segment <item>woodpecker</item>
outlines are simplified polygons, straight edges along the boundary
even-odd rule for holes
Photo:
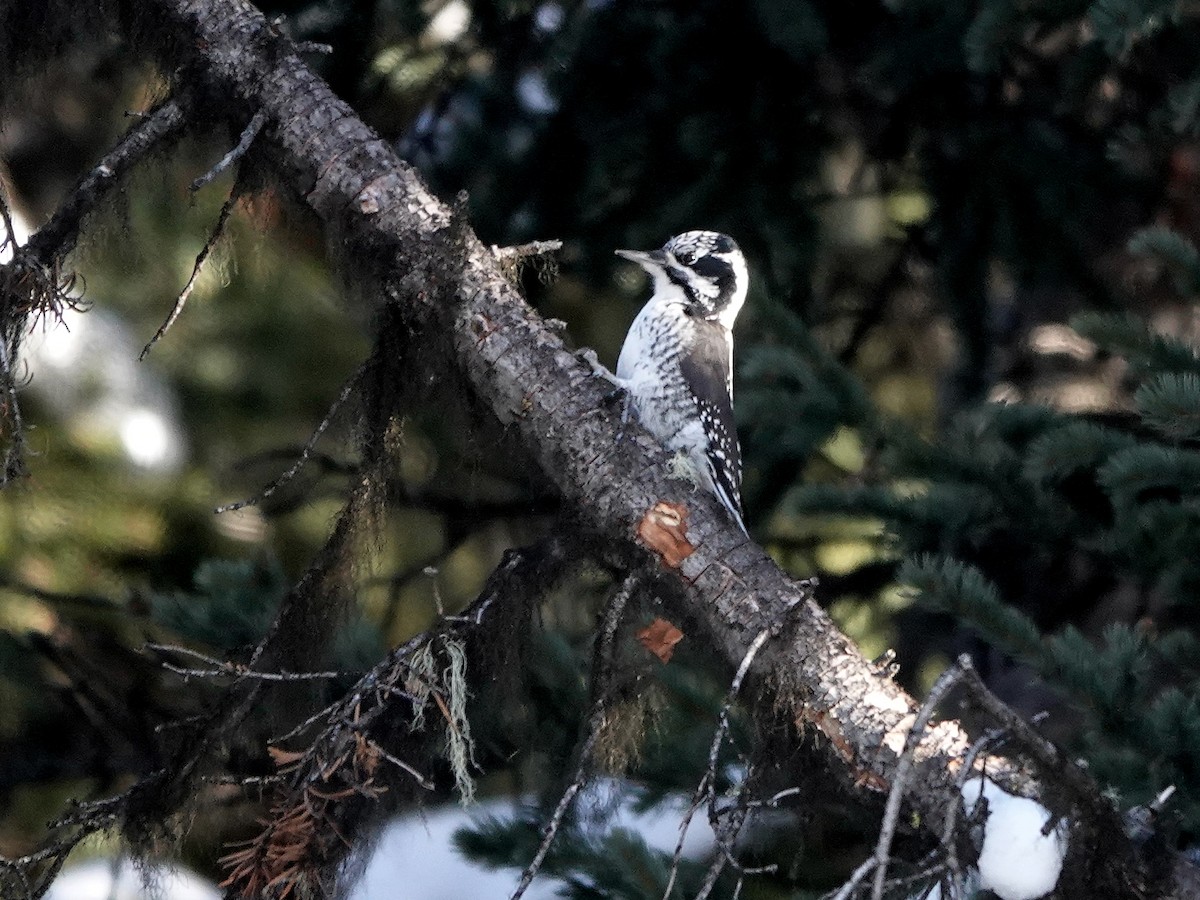
[[[632,323],[619,356],[614,382],[624,390],[642,425],[694,470],[695,482],[715,494],[745,533],[740,496],[742,463],[733,414],[733,326],[746,298],[748,272],[743,255],[731,237],[710,231],[689,231],[670,238],[661,249],[648,252],[617,250],[616,254],[641,266],[653,278],[653,295]]]

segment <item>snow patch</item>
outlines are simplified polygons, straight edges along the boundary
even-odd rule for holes
[[[1061,821],[1046,835],[1043,830],[1052,817],[1051,812],[1035,800],[1009,794],[990,779],[975,777],[966,782],[962,790],[965,810],[970,815],[980,795],[987,799],[987,817],[984,827],[984,838],[978,863],[980,887],[990,890],[1003,900],[1034,900],[1050,892],[1057,884],[1068,848],[1066,821]]]

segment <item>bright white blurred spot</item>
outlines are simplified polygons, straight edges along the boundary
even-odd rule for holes
[[[133,468],[148,473],[170,473],[180,469],[188,452],[173,389],[152,367],[137,362],[139,348],[123,319],[108,310],[93,308],[86,312],[64,309],[61,319],[37,323],[26,337],[21,355],[31,377],[27,388],[73,435],[88,435],[88,448],[111,448]]]
[[[182,868],[160,864],[150,864],[144,867],[136,867],[129,859],[111,860],[95,859],[73,866],[63,871],[45,894],[46,900],[221,900],[222,895],[215,885]]]
[[[470,24],[471,14],[468,5],[462,0],[449,0],[431,19],[426,30],[426,36],[437,45],[450,43],[460,38],[466,31]]]
[[[20,349],[20,372],[30,374],[26,390],[72,433],[89,435],[89,445],[116,449],[132,467],[151,472],[173,472],[181,466],[187,451],[174,393],[169,384],[150,367],[137,364],[139,344],[134,341],[124,319],[106,310],[80,311],[65,307],[60,316],[41,317],[32,322]],[[13,231],[19,245],[28,240],[32,229],[15,208],[12,212]],[[0,263],[12,258],[11,246],[0,251]]]
[[[1036,327],[1029,333],[1028,342],[1030,347],[1034,352],[1044,355],[1065,355],[1073,359],[1084,361],[1092,359],[1096,351],[1096,345],[1065,325],[1061,324],[1047,323]]]
[[[47,315],[34,321],[20,348],[21,375],[30,375],[25,391],[34,396],[74,434],[88,434],[95,446],[115,447],[133,467],[149,472],[173,472],[183,464],[187,450],[173,389],[152,368],[137,363],[138,346],[122,317],[105,310],[83,311],[67,308],[59,316]],[[13,208],[12,221],[17,244],[24,244],[33,231],[28,222]],[[12,260],[12,247],[7,245],[0,249],[0,263]],[[0,224],[0,241],[6,234]]]
[[[254,543],[258,543],[264,538],[267,526],[267,522],[260,511],[254,505],[225,512],[215,517],[214,522],[216,529],[223,535],[231,539]]]
[[[455,804],[398,819],[386,826],[365,864],[349,865],[348,890],[337,894],[347,900],[395,900],[398,886],[403,884],[403,896],[428,900],[460,900],[464,898],[507,897],[516,886],[521,874],[517,868],[489,870],[464,858],[454,849],[453,832],[485,818],[511,816],[515,808],[512,800],[488,800],[464,810]],[[650,847],[672,854],[679,839],[679,826],[688,804],[682,797],[642,812],[634,812],[630,800],[622,801],[605,823],[605,830],[624,828],[638,833]],[[714,838],[705,816],[694,816],[683,847],[684,856],[692,860],[712,851]],[[618,783],[603,778],[580,793],[576,800],[582,810],[605,805],[606,798]],[[555,879],[538,876],[524,895],[527,900],[548,900],[557,896],[565,884]]]
[[[536,28],[543,33],[552,33],[558,30],[564,21],[565,15],[562,7],[556,3],[544,3],[537,8],[534,15],[534,23]]]
[[[547,115],[556,111],[558,107],[558,102],[551,92],[544,76],[539,70],[531,69],[526,71],[519,77],[516,87],[517,98],[520,104],[527,112],[540,115]]]
[[[135,408],[128,411],[120,420],[118,430],[121,442],[130,461],[136,466],[147,469],[172,468],[176,463],[177,445],[172,436],[170,428],[162,415],[152,410],[144,408]]]
[[[1009,794],[989,779],[975,777],[966,782],[962,790],[965,810],[970,814],[981,794],[988,802],[983,844],[977,866],[981,888],[990,890],[1003,900],[1034,900],[1050,892],[1057,884],[1068,847],[1066,823],[1062,821],[1045,836],[1041,831],[1051,818],[1051,812],[1034,800]]]
[[[74,330],[67,323],[64,316],[64,321],[59,323],[46,323],[35,327],[30,343],[35,347],[39,363],[51,369],[66,369],[79,356],[82,344],[81,336],[82,329]],[[72,319],[74,314],[67,313]]]
[[[1010,382],[1000,382],[993,386],[989,391],[987,395],[987,400],[994,403],[1007,404],[1020,402],[1022,398],[1022,394],[1019,388]]]

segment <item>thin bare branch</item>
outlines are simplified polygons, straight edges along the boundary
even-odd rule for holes
[[[695,900],[704,900],[708,897],[728,863],[728,855],[719,852],[714,858],[707,871],[696,896]],[[671,881],[668,886],[668,896],[673,887],[675,873],[673,869]]]
[[[558,251],[562,246],[562,240],[547,240],[543,241],[535,241],[519,245],[503,247],[492,245],[492,252],[501,263],[510,263],[522,259],[544,255]]]
[[[979,707],[994,719],[1002,729],[1010,733],[1023,754],[1027,754],[1041,770],[1042,776],[1065,787],[1076,803],[1088,810],[1098,822],[1115,815],[1114,809],[1101,794],[1091,776],[1001,700],[984,684],[969,655],[963,654],[957,661],[962,684]]]
[[[228,220],[240,194],[236,184],[220,210],[216,222],[206,242],[196,257],[192,272],[185,285],[178,295],[170,312],[153,336],[144,347],[138,357],[138,361],[143,361],[149,353],[151,349],[168,331],[182,312],[196,284],[208,257],[224,233]]]
[[[945,863],[950,881],[951,900],[957,900],[963,895],[962,872],[958,859],[958,844],[955,838],[959,812],[962,808],[962,792],[966,782],[976,771],[975,762],[986,749],[993,747],[1006,737],[1008,733],[1003,729],[993,729],[986,732],[972,744],[964,758],[956,779],[956,792],[949,802],[941,837],[941,845],[947,854]]]
[[[872,856],[863,861],[847,881],[838,891],[830,896],[830,900],[848,900],[857,888],[876,867],[878,861]]]
[[[721,746],[729,729],[731,709],[739,693],[743,682],[756,656],[771,635],[771,629],[764,629],[756,637],[747,650],[736,671],[720,713],[718,724],[709,748],[707,769],[698,785],[688,809],[680,825],[680,834],[673,857],[672,866],[662,900],[669,900],[677,878],[684,843],[694,814],[707,799],[710,812],[710,819],[717,820],[715,787],[717,779],[717,762]],[[709,871],[713,885],[725,865],[723,861],[718,868],[714,862],[715,872],[711,867]],[[721,855],[731,862],[736,862],[723,846]]]
[[[49,828],[55,831],[66,829],[66,833],[48,842],[36,851],[14,859],[0,857],[0,875],[8,875],[0,880],[0,886],[7,898],[10,879],[15,879],[29,900],[40,897],[46,892],[59,873],[68,856],[84,839],[92,834],[107,830],[117,825],[121,814],[140,787],[140,782],[120,794],[107,798],[75,804],[74,809],[50,824]]]
[[[961,657],[959,663],[947,669],[934,684],[908,732],[905,743],[893,776],[879,837],[874,854],[874,878],[872,890],[872,900],[882,900],[890,851],[910,775],[913,770],[916,748],[937,708],[946,695],[963,677],[964,670]]]
[[[361,364],[344,384],[338,396],[331,405],[320,423],[303,447],[299,456],[289,468],[272,481],[257,494],[243,500],[219,506],[213,510],[217,514],[237,510],[260,503],[268,498],[294,478],[308,461],[318,441],[331,424],[336,413],[358,386],[369,365],[369,361]]]
[[[280,745],[295,738],[304,733],[319,722],[329,722],[334,720],[336,711],[340,710],[344,701],[343,696],[315,712],[287,732],[277,736],[271,737],[268,741],[268,745]]]
[[[302,41],[295,44],[296,53],[307,54],[328,55],[333,53],[333,46],[327,43],[312,41]]]
[[[542,840],[534,858],[525,869],[517,886],[508,900],[520,900],[540,870],[574,798],[586,783],[585,770],[600,733],[598,725],[589,719],[590,726],[588,735],[579,749],[580,762],[572,780],[562,794],[544,831]]]
[[[434,786],[416,765],[382,745],[399,735],[422,734],[397,723],[412,722],[419,699],[405,689],[413,678],[413,657],[431,644],[443,645],[451,639],[468,647],[488,641],[497,631],[488,627],[499,614],[507,617],[527,615],[536,600],[572,567],[576,557],[568,552],[565,538],[556,534],[536,546],[508,553],[471,606],[461,616],[439,620],[431,630],[418,634],[394,649],[334,703],[310,717],[291,733],[297,735],[320,723],[324,724],[301,754],[286,761],[288,780],[276,792],[273,821],[248,847],[226,857],[231,871],[226,885],[238,890],[260,884],[264,873],[289,877],[297,873],[276,871],[278,850],[296,850],[297,833],[274,824],[289,816],[315,816],[322,828],[348,836],[358,819],[371,813],[359,800],[375,800],[387,787],[370,760],[383,759],[410,776],[419,788],[428,790]],[[344,851],[345,844],[305,846],[304,863],[307,872],[330,862],[327,856]],[[432,750],[425,736],[408,749],[423,756]],[[436,735],[438,731],[428,728],[423,734]]]
[[[61,263],[77,242],[84,220],[121,182],[124,177],[153,150],[181,136],[187,123],[183,110],[177,100],[170,99],[134,124],[112,150],[83,176],[49,220],[36,231],[23,247],[14,247],[12,259],[0,269],[0,306],[4,311],[0,327],[0,418],[7,440],[0,480],[0,486],[23,475],[24,425],[16,391],[18,379],[16,369],[26,325],[31,316],[59,315],[62,307],[75,302],[71,296],[76,281],[73,275],[62,276]],[[7,241],[13,240],[13,226],[5,203],[2,212]]]
[[[227,153],[207,172],[193,181],[189,188],[192,193],[196,193],[214,180],[247,153],[267,120],[265,112],[259,109],[253,116],[242,132],[238,143]]]
[[[798,795],[802,793],[802,789],[798,787],[791,787],[778,792],[771,797],[764,801],[758,801],[749,805],[762,806],[768,808],[777,808],[781,801],[789,797]]]
[[[221,660],[182,646],[153,643],[146,643],[143,648],[164,654],[171,653],[189,656],[206,664],[210,668],[202,669],[182,667],[163,661],[161,665],[172,673],[186,677],[207,678],[226,678],[230,677],[242,679],[291,683],[298,682],[320,680],[343,679],[349,677],[350,673],[334,671],[310,672],[278,672],[256,671],[244,665]]]
[[[385,759],[389,762],[411,775],[416,782],[424,789],[430,791],[434,790],[435,786],[431,780],[411,766],[385,750],[375,742],[371,742],[371,746]]]

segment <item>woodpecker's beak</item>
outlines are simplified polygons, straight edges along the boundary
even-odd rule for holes
[[[636,263],[647,271],[652,273],[665,267],[667,263],[666,255],[661,249],[648,252],[619,249],[614,254]]]

